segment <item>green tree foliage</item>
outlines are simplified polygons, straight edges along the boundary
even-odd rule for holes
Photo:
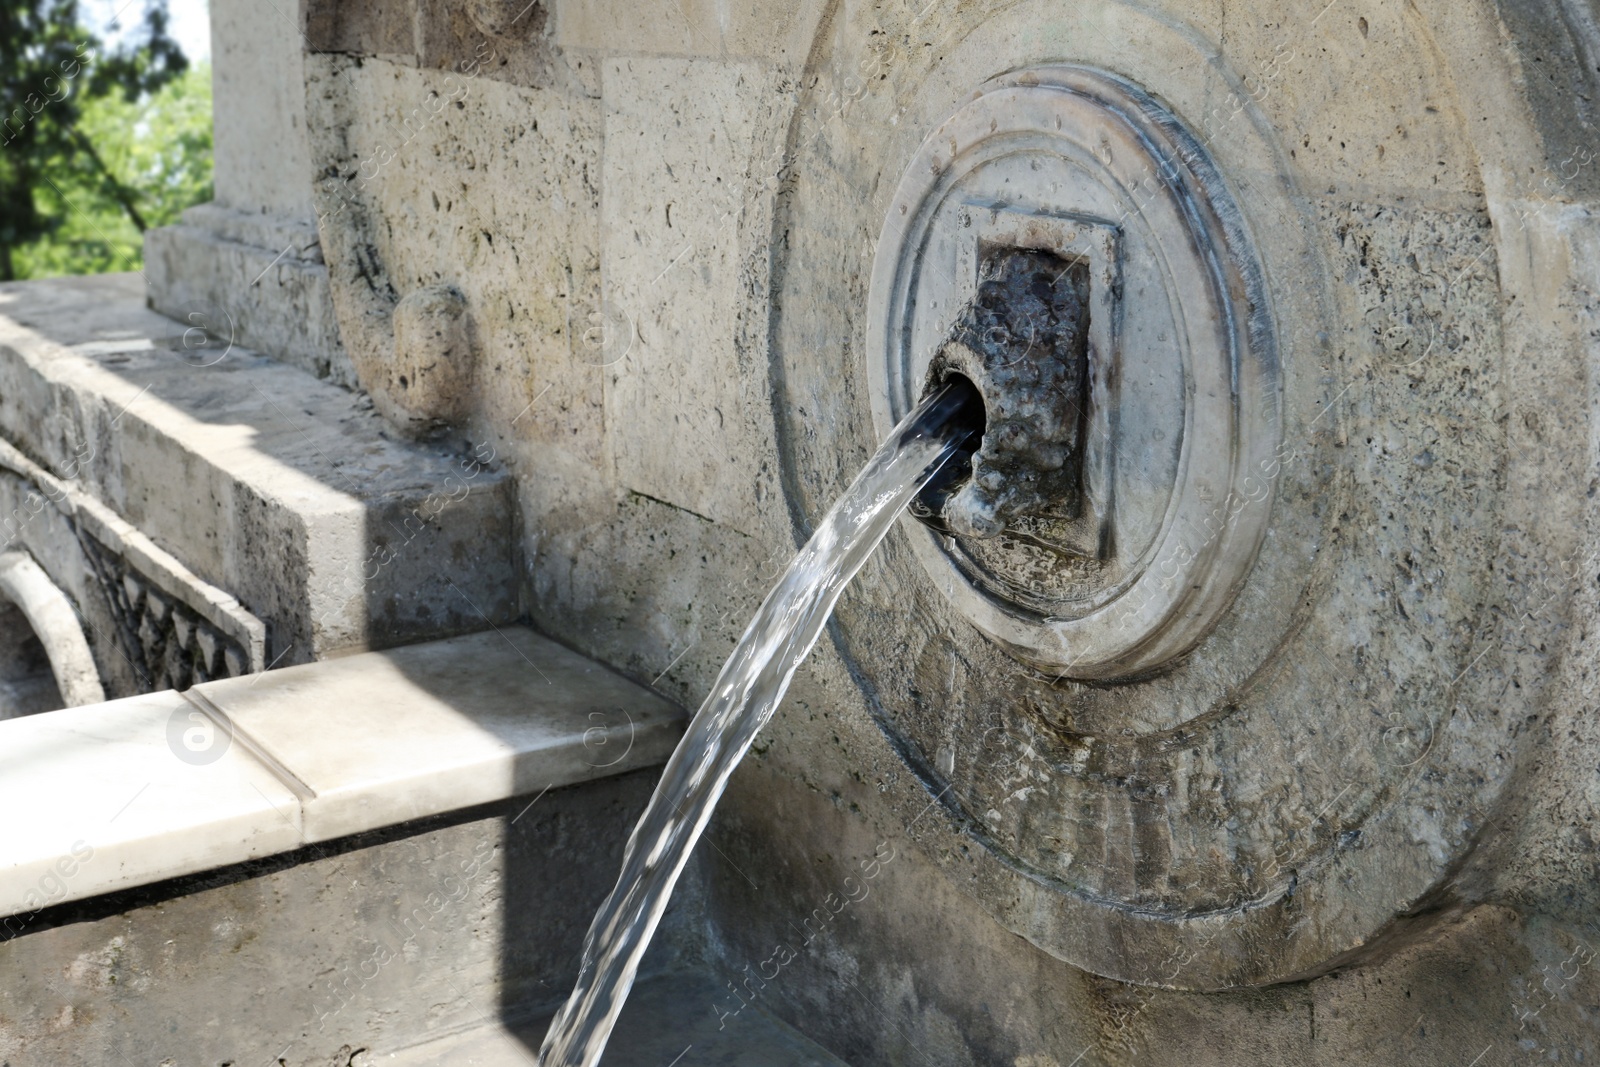
[[[83,28],[77,0],[0,0],[0,278],[127,268],[139,265],[139,236],[146,227],[170,221],[185,206],[209,195],[209,78],[188,70],[187,60],[167,31],[166,0],[149,1],[141,26],[130,42],[112,51]]]
[[[201,63],[148,97],[130,102],[119,96],[102,97],[84,104],[79,128],[130,200],[142,227],[94,169],[75,167],[51,174],[52,183],[34,188],[36,210],[52,222],[49,233],[14,250],[16,277],[30,278],[138,269],[142,264],[142,229],[173,224],[186,208],[212,199],[211,75],[209,65]]]

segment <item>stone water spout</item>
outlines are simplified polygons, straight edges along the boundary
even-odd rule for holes
[[[936,487],[921,494],[912,513],[937,528],[970,537],[993,538],[1008,530],[1027,538],[1024,525],[1029,517],[1070,522],[1082,513],[1088,379],[1088,285],[1082,269],[1047,252],[1015,251],[986,261],[976,297],[964,307],[948,341],[933,359],[925,392],[932,392],[952,380],[971,382],[982,403],[980,443]]]

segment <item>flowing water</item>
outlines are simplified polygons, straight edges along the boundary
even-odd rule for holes
[[[691,723],[628,842],[618,883],[597,913],[587,934],[577,986],[551,1025],[540,1052],[540,1067],[591,1067],[598,1062],[673,889],[735,767],[774,712],[797,669],[816,642],[841,592],[877,547],[909,502],[976,430],[970,387],[959,383],[922,402],[891,434],[831,509],[758,610]]]

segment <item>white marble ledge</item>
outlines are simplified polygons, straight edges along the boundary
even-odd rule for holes
[[[182,694],[169,691],[0,722],[0,914],[4,927],[19,932],[39,908],[291,850],[301,846],[517,795],[583,782],[662,763],[682,736],[683,716],[678,706],[524,627],[504,629],[208,683]]]
[[[170,731],[197,748],[182,750],[195,759],[211,725],[178,693],[165,692],[0,721],[0,915],[15,917],[0,924],[17,931],[41,907],[289,850],[302,844],[299,806],[294,793],[239,746],[231,746],[207,764],[177,759],[168,741]]]

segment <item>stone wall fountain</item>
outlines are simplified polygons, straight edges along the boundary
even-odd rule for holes
[[[8,700],[43,699],[45,662],[66,709],[0,723],[12,804],[79,813],[13,846],[0,1016],[0,1061],[23,1064],[134,1062],[524,1063],[576,974],[578,943],[679,726],[673,706],[697,706],[768,588],[887,431],[942,379],[964,377],[984,399],[985,438],[922,494],[840,601],[833,623],[736,774],[680,888],[606,1063],[1131,1064],[1584,1062],[1600,1053],[1594,684],[1596,363],[1600,360],[1599,16],[1585,0],[1491,3],[701,3],[691,0],[257,5],[215,0],[219,200],[150,239],[148,277],[0,287],[0,483],[25,556],[79,621],[77,638],[43,640],[44,586],[0,586],[42,640],[5,661]],[[255,776],[210,806],[235,823],[124,832],[188,762],[162,731],[192,712],[238,739],[208,774]],[[42,777],[52,721],[84,738],[148,720],[151,757],[87,751]],[[41,784],[115,766],[158,786],[120,814]],[[68,646],[89,652],[106,704],[67,695]]]

